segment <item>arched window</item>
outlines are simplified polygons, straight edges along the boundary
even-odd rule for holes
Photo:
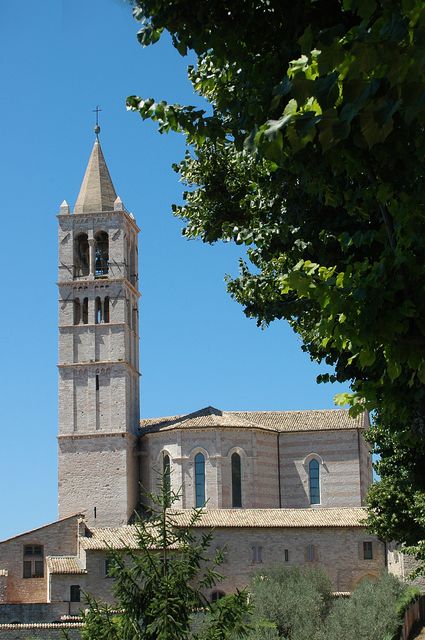
[[[95,276],[102,276],[108,274],[109,264],[109,239],[108,234],[104,231],[100,231],[95,234],[95,239],[96,243],[95,248]]]
[[[241,459],[239,454],[235,452],[231,457],[231,464],[232,486],[232,507],[237,508],[242,507],[242,498],[241,475]]]
[[[202,453],[198,453],[195,457],[195,508],[202,508],[205,504],[205,458]]]
[[[95,323],[99,325],[102,321],[102,312],[101,301],[100,297],[96,297],[95,302]]]
[[[88,324],[88,299],[87,297],[83,299],[82,312],[82,318],[83,324]]]
[[[310,500],[310,504],[320,504],[320,466],[318,460],[312,459],[309,463],[309,486]]]
[[[89,275],[89,250],[88,237],[86,233],[81,233],[76,236],[74,243],[74,277],[80,277]]]
[[[81,306],[79,298],[75,298],[74,301],[74,320],[73,318],[74,325],[78,325],[80,323],[81,319]]]
[[[105,323],[109,323],[110,321],[110,311],[109,313],[110,306],[109,302],[110,302],[109,296],[106,296],[104,300],[103,313],[103,322]]]
[[[170,456],[167,454],[163,454],[163,484],[165,503],[165,507],[169,507],[171,502],[170,498],[171,484],[171,475]]]

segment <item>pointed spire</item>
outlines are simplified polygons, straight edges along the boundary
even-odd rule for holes
[[[103,154],[99,141],[96,138],[80,190],[75,206],[74,213],[81,213],[110,211],[114,211],[114,203],[117,197]]]

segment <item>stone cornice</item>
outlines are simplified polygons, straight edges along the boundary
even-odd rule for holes
[[[62,214],[60,213],[56,216],[58,220],[64,219],[67,220],[71,220],[75,215],[79,223],[89,221],[94,218],[99,218],[112,217],[118,214],[123,216],[127,221],[134,229],[138,234],[140,230],[134,218],[132,218],[128,212],[121,209],[116,210],[97,212],[71,213]]]
[[[111,322],[107,323],[102,323],[72,324],[59,325],[58,328],[60,332],[63,329],[70,329],[74,330],[79,329],[84,330],[88,328],[98,327],[101,328],[106,329],[109,327],[122,327],[127,328],[130,332],[134,332],[130,328],[128,324],[124,322],[116,323]]]
[[[125,431],[119,432],[102,432],[98,432],[86,433],[73,432],[72,434],[60,434],[57,436],[58,440],[67,440],[88,439],[97,438],[120,437],[130,439],[136,441],[138,438],[134,433]]]
[[[60,369],[90,369],[104,367],[111,367],[119,365],[131,370],[136,373],[140,378],[142,374],[129,363],[125,361],[121,360],[117,360],[113,361],[92,361],[73,363],[60,363],[56,366]]]
[[[66,287],[77,288],[82,285],[91,287],[94,285],[101,283],[107,284],[109,286],[115,284],[120,284],[126,286],[135,295],[140,298],[142,294],[138,290],[135,286],[131,284],[127,278],[92,278],[94,279],[65,280],[61,280],[56,283],[58,287]]]

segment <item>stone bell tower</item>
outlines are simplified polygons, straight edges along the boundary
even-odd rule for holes
[[[116,193],[99,142],[96,128],[96,138],[73,213],[64,200],[58,216],[59,226],[59,437],[59,518],[76,513],[85,513],[89,526],[119,526],[127,523],[136,506],[138,494],[137,435],[140,412],[139,405],[138,268],[138,227],[132,214],[128,213]]]

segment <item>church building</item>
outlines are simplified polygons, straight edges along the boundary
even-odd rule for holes
[[[205,594],[212,599],[247,585],[254,570],[279,565],[322,566],[331,579],[335,592],[349,592],[366,576],[376,577],[385,569],[387,552],[384,543],[368,533],[363,524],[365,496],[372,479],[371,453],[363,435],[370,425],[366,413],[354,419],[344,410],[292,411],[225,411],[209,406],[188,414],[140,420],[139,385],[139,339],[138,224],[116,193],[99,141],[96,137],[74,210],[64,200],[58,213],[59,371],[58,471],[58,521],[0,542],[0,638],[23,638],[37,634],[49,639],[62,621],[71,621],[83,605],[82,591],[111,602],[111,580],[108,576],[108,549],[135,545],[133,517],[143,501],[139,487],[155,492],[158,468],[169,474],[171,484],[180,494],[181,523],[187,522],[192,507],[205,507],[197,528],[214,528],[214,545],[227,548],[226,560],[221,569],[224,579],[218,590]]]

